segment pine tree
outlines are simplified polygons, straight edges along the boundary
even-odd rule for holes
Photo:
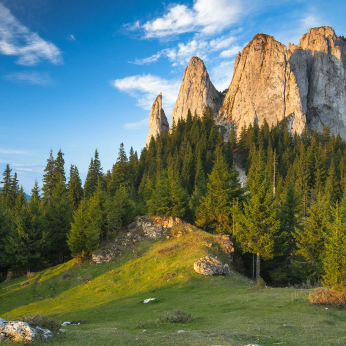
[[[92,158],[89,167],[87,175],[84,186],[84,196],[88,198],[89,197],[93,195],[96,190],[99,179],[102,181],[103,180],[103,176],[101,164],[99,157],[99,155],[97,149],[95,151],[94,158]]]
[[[50,155],[48,159],[47,160],[47,164],[45,169],[44,170],[45,173],[43,177],[43,189],[42,187],[43,194],[43,198],[45,202],[46,203],[50,202],[56,183],[56,178],[55,161],[53,156],[53,152],[54,151],[50,150]]]
[[[98,248],[99,244],[99,230],[91,227],[90,210],[89,203],[91,202],[87,200],[83,200],[74,214],[70,232],[68,233],[68,237],[67,243],[71,252],[73,256],[86,255],[90,254],[93,251]]]
[[[302,229],[296,228],[295,232],[296,232],[295,236],[298,250],[297,253],[301,255],[309,262],[315,266],[317,271],[318,276],[320,276],[322,272],[321,267],[323,257],[325,249],[325,244],[324,240],[326,236],[330,217],[330,205],[328,199],[318,194],[316,201],[309,207],[309,216],[305,222]]]
[[[57,156],[55,160],[55,164],[54,175],[55,182],[62,181],[64,184],[66,181],[66,179],[64,167],[65,162],[63,157],[64,155],[60,149],[57,154]]]
[[[324,272],[323,279],[323,285],[341,291],[345,290],[346,284],[346,217],[345,213],[346,211],[339,207],[338,202],[335,208],[333,208],[333,216],[332,220],[328,225],[328,231],[326,235],[326,245],[325,243],[326,251],[323,260],[323,268]]]
[[[122,142],[120,145],[117,161],[115,165],[113,166],[111,182],[110,181],[110,185],[108,188],[109,192],[113,195],[114,195],[116,191],[121,185],[126,186],[128,185],[128,161],[126,153],[124,148],[124,144]]]
[[[9,165],[8,163],[3,173],[3,178],[1,182],[3,185],[1,192],[1,198],[4,208],[11,208],[13,204],[11,200],[12,175],[11,174],[12,170]]]
[[[208,178],[207,191],[207,195],[203,197],[200,205],[196,211],[196,225],[221,233],[230,233],[232,228],[231,225],[233,200],[238,198],[242,195],[242,190],[238,179],[238,175],[234,167],[231,172],[229,172],[228,166],[223,156],[221,148],[217,149],[217,156],[215,164],[211,173]]]
[[[75,165],[71,165],[70,170],[70,174],[67,188],[72,210],[73,211],[77,210],[79,204],[83,197],[83,191],[81,178],[80,178],[78,169]]]
[[[44,220],[47,231],[47,248],[48,250],[47,257],[55,264],[61,263],[69,257],[69,250],[66,243],[67,235],[71,227],[72,215],[72,211],[69,198],[65,184],[62,179],[61,179],[56,185],[50,198],[50,203],[46,206],[44,214]]]
[[[280,226],[280,222],[277,216],[277,210],[270,180],[266,173],[263,157],[261,151],[257,151],[256,155],[253,159],[248,177],[248,185],[250,192],[250,196],[244,204],[244,215],[241,220],[240,230],[236,235],[244,251],[257,255],[256,278],[258,280],[260,276],[260,257],[271,258],[274,256],[275,241]]]

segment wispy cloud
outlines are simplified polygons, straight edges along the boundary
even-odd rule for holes
[[[222,51],[220,55],[221,57],[226,58],[230,58],[235,56],[240,52],[241,52],[243,48],[239,46],[235,46],[230,49]]]
[[[51,63],[56,64],[62,63],[62,56],[60,50],[52,43],[44,40],[36,33],[32,32],[26,27],[20,23],[18,19],[13,16],[9,9],[0,3],[0,54],[7,55],[18,56],[17,64],[31,66],[35,65],[42,60],[49,60]]]
[[[238,22],[244,12],[250,8],[245,4],[249,1],[232,0],[234,1],[224,0],[196,0],[191,8],[186,5],[178,4],[169,6],[165,14],[151,21],[148,21],[141,25],[138,21],[132,25],[128,24],[127,27],[130,30],[143,30],[143,38],[161,38],[191,32],[197,32],[202,35],[212,35],[220,32]]]
[[[76,39],[74,35],[70,34],[68,37],[68,40],[71,41],[76,41]]]
[[[148,125],[149,117],[138,122],[130,123],[125,123],[123,127],[128,130],[133,130],[140,129]]]
[[[163,107],[167,114],[172,111],[179,91],[180,84],[180,80],[176,79],[172,79],[170,80],[153,75],[149,74],[145,75],[138,75],[126,77],[122,79],[117,79],[112,82],[112,86],[124,92],[137,99],[137,105],[146,110],[150,110],[153,102],[159,93],[162,92],[163,96]]]
[[[10,74],[4,77],[5,79],[13,82],[29,84],[34,85],[38,85],[46,87],[53,85],[54,83],[48,73],[42,73],[35,71],[28,71],[26,72],[19,72]]]
[[[0,154],[7,154],[11,155],[15,154],[15,155],[19,154],[17,155],[25,154],[28,152],[24,150],[8,149],[4,148],[0,148]]]
[[[166,58],[175,66],[181,65],[182,66],[186,65],[193,56],[197,56],[206,61],[211,58],[214,53],[223,49],[228,48],[227,53],[221,53],[221,58],[227,58],[232,56],[230,53],[237,49],[237,52],[243,48],[237,45],[233,45],[237,40],[237,36],[233,36],[234,32],[232,32],[227,35],[223,35],[210,40],[207,40],[196,37],[185,43],[181,42],[175,47],[164,49],[149,57],[142,59],[137,59],[132,63],[139,65],[149,64],[158,61],[161,57]],[[239,30],[234,31],[239,33]]]

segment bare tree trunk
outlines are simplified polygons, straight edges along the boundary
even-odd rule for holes
[[[256,270],[256,279],[257,281],[260,277],[260,257],[259,253],[257,253],[257,257]]]
[[[255,254],[253,254],[253,258],[252,269],[252,278],[254,281],[255,277]]]

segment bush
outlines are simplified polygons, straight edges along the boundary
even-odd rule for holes
[[[191,314],[183,311],[181,310],[177,310],[172,313],[166,313],[163,315],[159,317],[159,322],[162,323],[187,323],[192,321],[193,319]]]
[[[254,290],[265,289],[267,287],[266,283],[260,276],[256,283],[253,287],[250,288]]]
[[[340,309],[346,308],[346,291],[338,291],[331,289],[322,288],[317,290],[312,293],[310,293],[308,297],[311,304],[316,305],[329,305],[338,308],[342,308]]]
[[[35,273],[33,272],[29,272],[31,271],[27,272],[27,278],[30,279],[34,277],[35,275]]]
[[[44,329],[49,329],[52,333],[57,333],[61,327],[61,321],[58,321],[53,318],[50,318],[46,316],[41,315],[40,313],[36,313],[35,315],[22,315],[18,317],[18,320],[28,323],[31,327],[37,327],[37,326]]]

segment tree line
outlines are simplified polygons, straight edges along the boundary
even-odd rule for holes
[[[300,136],[291,134],[285,121],[271,127],[265,122],[261,127],[257,123],[242,128],[237,139],[235,128],[231,127],[229,140],[224,141],[223,136],[225,129],[215,123],[212,110],[207,106],[201,118],[189,111],[187,117],[172,125],[171,130],[152,140],[139,156],[132,148],[127,156],[124,146],[120,145],[117,159],[111,170],[103,172],[97,149],[91,161],[86,179],[83,186],[76,166],[71,165],[68,179],[65,175],[63,154],[60,149],[55,159],[51,151],[47,162],[41,192],[36,181],[29,203],[25,200],[24,192],[8,164],[3,174],[0,209],[0,266],[3,272],[9,269],[18,271],[33,270],[63,262],[72,256],[89,254],[99,246],[100,242],[109,240],[124,226],[131,222],[136,215],[161,214],[179,217],[207,231],[231,234],[236,247],[235,267],[250,276],[261,277],[273,285],[287,285],[305,282],[322,282],[327,286],[342,288],[346,279],[345,267],[346,249],[346,199],[345,194],[346,172],[346,145],[339,135],[334,137],[325,126],[322,136],[307,129]],[[247,184],[242,188],[236,166],[244,167],[247,175]]]

